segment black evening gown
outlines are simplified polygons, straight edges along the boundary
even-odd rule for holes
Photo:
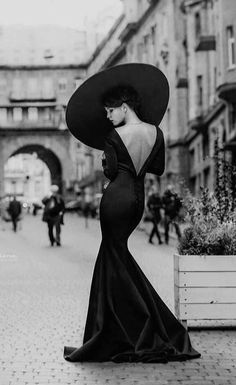
[[[176,318],[160,298],[128,250],[127,243],[129,237],[142,218],[144,207],[144,177],[146,172],[151,172],[161,176],[164,170],[164,141],[162,131],[157,127],[157,134],[155,143],[151,152],[144,163],[139,173],[137,174],[131,157],[122,139],[114,128],[108,136],[104,150],[106,161],[104,168],[104,173],[111,181],[106,189],[101,202],[100,213],[102,240],[94,270],[91,288],[87,318],[82,346],[80,348],[70,347],[64,347],[64,359],[73,362],[101,362],[105,361],[122,362],[143,362],[147,363],[177,361],[201,357],[199,353],[192,347],[187,330],[183,326]]]

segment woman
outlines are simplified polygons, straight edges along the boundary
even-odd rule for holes
[[[92,84],[100,97],[99,102],[105,109],[107,120],[115,127],[105,134],[103,142],[87,138],[82,129],[75,135],[85,141],[103,147],[105,156],[103,161],[104,173],[111,180],[102,198],[100,209],[100,216],[102,235],[102,240],[95,266],[91,288],[88,312],[84,335],[83,346],[79,348],[65,347],[64,358],[69,361],[86,361],[143,362],[163,362],[196,358],[201,355],[192,348],[187,332],[162,301],[129,252],[127,245],[128,238],[140,221],[144,208],[144,178],[147,171],[160,175],[164,172],[164,141],[162,132],[151,118],[144,122],[144,104],[136,91],[137,87],[142,91],[138,78],[143,75],[141,83],[146,85],[145,77],[149,71],[158,75],[154,82],[165,84],[164,94],[165,102],[159,103],[159,111],[155,123],[160,121],[164,113],[163,107],[168,101],[168,90],[164,80],[164,75],[150,66],[130,64],[117,67],[103,72],[92,78]],[[74,97],[67,112],[67,124],[74,135],[76,131],[71,115],[76,114],[81,106],[80,102],[86,93],[82,88]],[[157,109],[156,96],[155,103],[149,99],[150,108]],[[89,121],[91,110],[86,119],[81,115],[85,121]],[[99,88],[98,84],[101,79],[103,86]],[[120,81],[128,79],[128,85]],[[119,75],[114,81],[114,72]],[[111,87],[116,81],[120,85]],[[95,116],[94,124],[100,118]],[[83,87],[89,87],[90,81]],[[152,88],[150,81],[147,88]]]

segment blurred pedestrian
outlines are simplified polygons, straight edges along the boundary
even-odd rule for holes
[[[169,230],[171,223],[175,228],[175,230],[179,241],[181,237],[181,233],[178,221],[179,221],[178,215],[179,215],[180,208],[182,207],[182,203],[180,198],[176,192],[175,193],[174,187],[173,185],[169,185],[165,191],[162,199],[164,211],[164,216],[165,238],[165,243],[168,244],[169,242]]]
[[[89,224],[88,219],[90,215],[91,217],[92,203],[92,198],[90,192],[85,190],[83,196],[82,211],[85,221],[85,226],[87,229]]]
[[[48,227],[48,235],[52,247],[55,242],[57,246],[61,246],[61,224],[64,224],[63,217],[65,206],[64,201],[59,193],[59,187],[56,185],[52,185],[50,189],[51,191],[51,195],[44,198],[41,202],[44,204],[44,208],[42,220],[47,223]]]
[[[22,208],[21,203],[17,200],[15,194],[10,202],[8,208],[8,212],[11,218],[12,223],[13,227],[13,231],[16,232],[17,230],[17,226],[19,219],[20,221],[20,216],[22,212]]]
[[[5,214],[6,212],[9,217],[9,214],[7,210],[8,206],[6,206],[4,197],[0,197],[0,210],[1,226],[1,230],[5,231],[5,223],[4,225],[5,219]]]
[[[35,202],[32,204],[33,208],[32,212],[33,216],[36,216],[38,211],[39,209],[40,211],[41,206],[36,202]]]
[[[153,244],[153,240],[152,240],[155,234],[156,234],[157,238],[158,238],[159,244],[162,244],[161,236],[159,231],[158,224],[160,223],[161,219],[161,212],[160,212],[162,205],[162,201],[156,186],[153,186],[150,194],[147,201],[147,206],[151,215],[151,221],[153,226],[149,236],[149,243]]]

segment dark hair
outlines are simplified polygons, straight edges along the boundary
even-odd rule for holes
[[[109,90],[102,95],[102,104],[107,107],[119,107],[124,103],[125,103],[132,109],[137,113],[139,112],[140,102],[140,98],[137,92],[132,86],[126,85],[119,85],[109,89]]]

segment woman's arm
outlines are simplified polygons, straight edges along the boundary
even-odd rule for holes
[[[105,175],[108,179],[112,180],[116,177],[118,169],[117,158],[116,150],[115,149],[113,144],[108,140],[106,140],[104,150],[102,161],[103,170]]]

